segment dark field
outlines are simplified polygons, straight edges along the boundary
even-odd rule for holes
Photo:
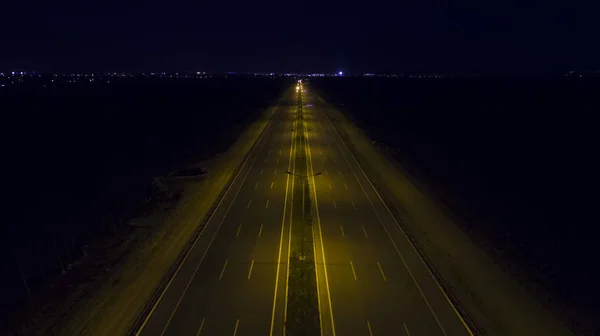
[[[370,133],[371,138],[396,151],[396,158],[418,179],[426,183],[441,200],[451,206],[463,218],[462,227],[479,243],[492,253],[501,264],[526,284],[544,289],[538,295],[561,314],[566,314],[573,330],[581,329],[576,325],[600,313],[597,262],[598,249],[597,177],[598,173],[596,115],[600,109],[600,81],[580,79],[512,80],[457,79],[427,80],[351,78],[312,79],[309,84],[320,91],[326,99],[344,108]]]
[[[1,314],[5,317],[28,301],[27,288],[33,300],[48,291],[46,284],[55,282],[56,275],[77,265],[70,265],[84,254],[90,244],[123,233],[123,223],[142,212],[159,197],[152,177],[166,175],[175,168],[212,157],[228,148],[242,129],[275,100],[286,86],[284,80],[242,78],[174,79],[121,78],[109,83],[92,84],[54,83],[40,79],[0,91],[0,109],[2,113],[3,175],[2,197],[5,208],[2,237]],[[74,283],[87,279],[73,279]]]

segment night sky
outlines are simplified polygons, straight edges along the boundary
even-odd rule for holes
[[[339,2],[281,1],[270,3],[231,1],[195,2],[149,0],[140,2],[120,1],[31,1],[7,0],[0,4],[0,70],[77,71],[302,71],[328,72],[342,69],[348,72],[432,72],[511,73],[600,69],[600,44],[597,39],[600,28],[595,5],[579,5],[575,2],[529,1],[476,1],[410,0],[378,2],[369,1]]]

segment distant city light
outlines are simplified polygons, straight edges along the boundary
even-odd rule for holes
[[[342,71],[338,71],[340,72],[338,73],[340,76],[344,74],[343,73]]]

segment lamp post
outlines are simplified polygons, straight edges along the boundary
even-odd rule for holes
[[[308,175],[302,175],[293,173],[289,171],[286,171],[286,175],[287,174],[300,178],[302,182],[306,179],[312,177],[321,175],[323,173],[319,172]],[[305,187],[306,187],[304,183],[303,183],[302,184],[302,217],[303,225],[305,222]],[[304,226],[302,229],[301,236],[301,253],[300,260],[304,260],[305,256],[304,255],[304,228],[305,230]]]

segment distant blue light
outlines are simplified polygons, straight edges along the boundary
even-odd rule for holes
[[[342,71],[338,71],[340,72],[338,73],[340,76],[344,74],[343,73]]]

